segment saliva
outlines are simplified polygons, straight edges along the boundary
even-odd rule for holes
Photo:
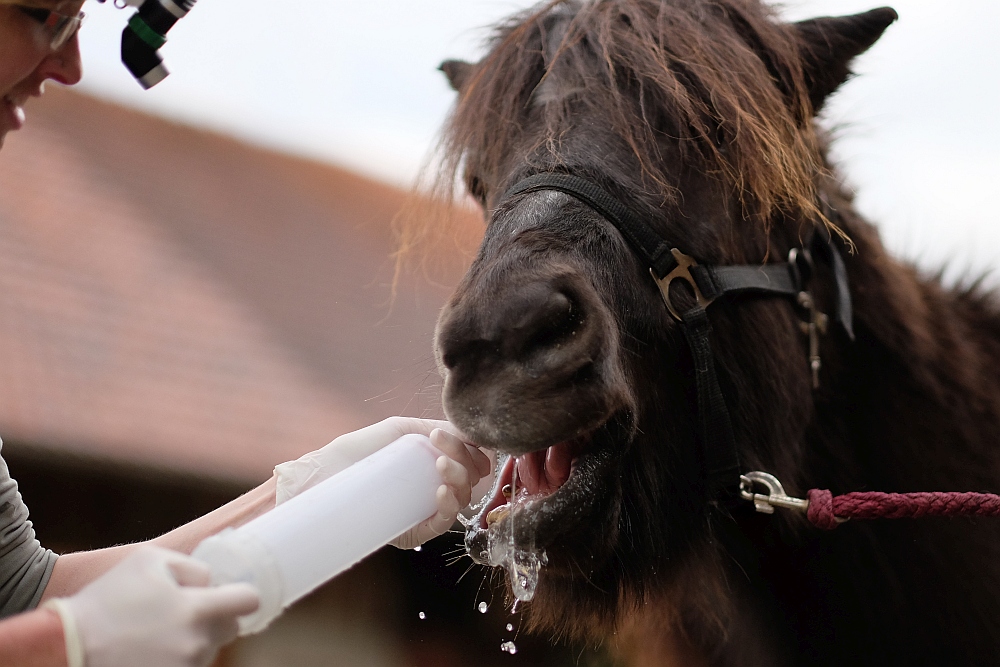
[[[538,582],[540,570],[547,562],[547,556],[544,550],[539,550],[532,544],[520,544],[515,542],[515,527],[517,519],[518,509],[530,500],[526,490],[517,488],[517,469],[515,465],[512,480],[511,498],[510,502],[511,510],[506,519],[497,522],[490,526],[488,534],[488,561],[491,566],[503,567],[507,573],[514,596],[518,601],[528,602],[533,599]]]

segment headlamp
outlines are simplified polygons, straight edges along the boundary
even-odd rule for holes
[[[144,88],[148,89],[160,82],[169,74],[158,52],[166,41],[166,34],[178,20],[185,17],[197,0],[124,0],[124,5],[138,7],[138,11],[131,17],[122,35],[121,55],[123,63]]]

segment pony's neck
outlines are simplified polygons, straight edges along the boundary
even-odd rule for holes
[[[843,198],[838,205],[845,229],[857,245],[856,252],[845,257],[852,288],[857,341],[844,343],[834,396],[820,405],[815,437],[829,445],[826,456],[837,446],[848,455],[842,472],[829,472],[829,482],[850,487],[860,484],[872,489],[882,486],[887,490],[973,490],[993,487],[1000,458],[1000,385],[1000,312],[991,294],[948,289],[938,279],[925,277],[887,254],[874,228],[854,212]],[[815,460],[818,473],[824,466]]]

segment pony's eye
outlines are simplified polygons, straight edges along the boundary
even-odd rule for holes
[[[720,126],[715,129],[714,136],[714,143],[717,151],[722,154],[728,153],[730,139],[727,132]]]

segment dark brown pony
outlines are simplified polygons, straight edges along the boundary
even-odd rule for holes
[[[599,184],[651,225],[664,240],[702,262],[718,266],[778,262],[814,234],[830,228],[848,269],[855,339],[832,327],[821,340],[820,386],[814,390],[800,313],[788,299],[721,299],[710,308],[714,362],[733,423],[742,469],[775,473],[794,496],[814,487],[844,491],[1000,491],[1000,314],[993,294],[948,288],[886,255],[874,228],[859,217],[829,164],[813,116],[848,75],[851,59],[870,47],[897,16],[891,9],[786,25],[757,0],[566,0],[520,15],[497,30],[488,55],[476,65],[452,61],[443,66],[460,97],[446,134],[447,156],[485,212],[488,225],[480,253],[441,316],[436,342],[447,416],[477,442],[516,455],[518,475],[532,497],[519,508],[516,539],[545,549],[549,560],[527,613],[535,630],[600,643],[641,665],[1000,665],[1000,520],[932,519],[848,523],[831,532],[818,531],[793,512],[759,516],[747,507],[714,502],[703,480],[691,352],[644,265],[609,221],[571,195],[545,191],[504,198],[509,187],[535,172],[570,173]],[[830,263],[818,262],[811,282],[821,309],[831,313],[836,295]],[[470,554],[481,559],[487,532],[486,514],[504,502],[498,494],[466,534]]]

